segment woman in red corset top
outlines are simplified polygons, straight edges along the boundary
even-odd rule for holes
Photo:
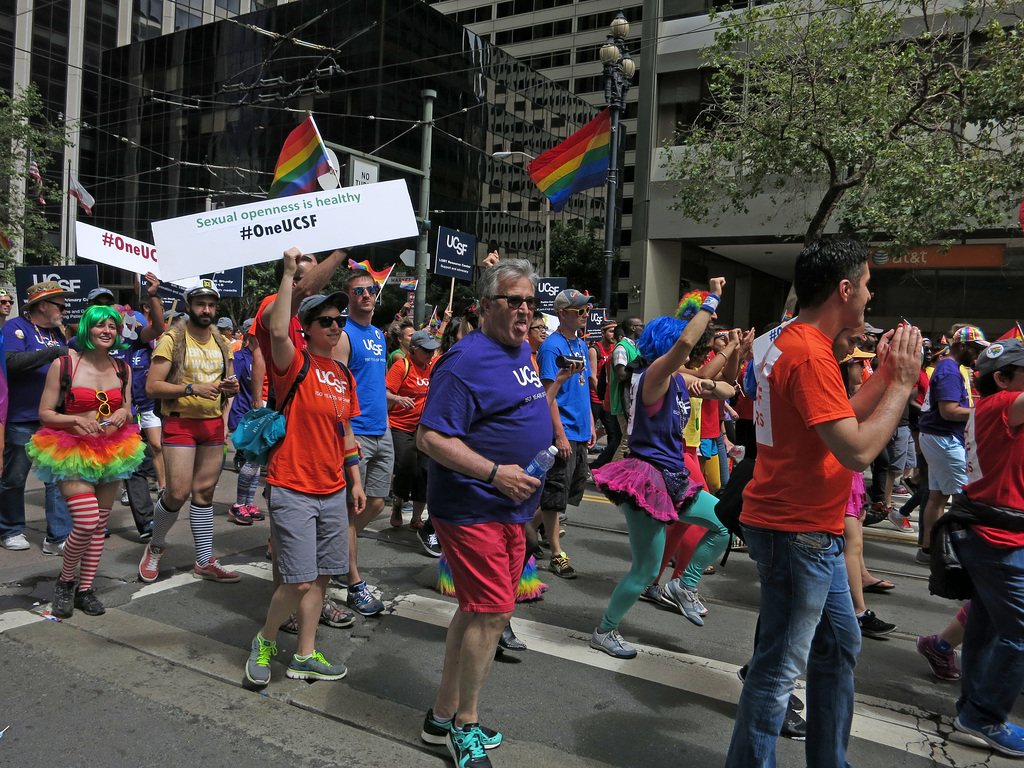
[[[77,338],[80,352],[71,351],[50,366],[40,404],[39,417],[42,425],[25,448],[35,464],[36,474],[45,482],[56,482],[72,513],[73,529],[66,541],[61,574],[55,586],[52,613],[66,619],[78,608],[90,616],[106,612],[92,586],[104,545],[104,530],[121,480],[126,479],[142,461],[144,452],[138,427],[132,416],[130,371],[124,361],[111,357],[111,350],[124,348],[121,339],[122,317],[115,308],[109,306],[91,306],[80,320]]]

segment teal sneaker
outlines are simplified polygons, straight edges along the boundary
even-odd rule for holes
[[[276,642],[264,640],[259,632],[252,642],[250,655],[246,665],[246,678],[252,683],[259,686],[265,686],[269,684],[271,678],[270,657],[277,654]]]
[[[347,668],[341,664],[331,664],[318,652],[314,651],[312,655],[302,658],[295,654],[286,672],[287,678],[313,680],[338,680],[344,678],[347,674]]]
[[[985,742],[994,750],[1012,757],[1024,757],[1024,729],[1006,722],[1001,724],[987,725],[972,723],[961,714],[954,720],[954,725],[957,730],[974,736]]]
[[[448,749],[453,758],[456,768],[493,768],[481,740],[481,733],[478,723],[466,723],[459,729],[452,728],[448,733],[446,740]]]
[[[447,736],[453,727],[454,721],[440,722],[434,718],[432,707],[426,714],[421,732],[421,740],[426,743],[437,746],[444,746],[447,742]],[[483,745],[484,749],[493,749],[500,746],[503,738],[501,733],[483,726],[479,726],[480,740]]]

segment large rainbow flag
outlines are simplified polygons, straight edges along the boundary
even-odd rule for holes
[[[287,138],[278,159],[272,184],[268,195],[270,199],[315,191],[317,178],[332,171],[326,149],[311,115],[291,132]]]
[[[530,162],[526,167],[531,178],[545,196],[549,198],[552,210],[557,212],[562,210],[572,194],[606,183],[610,152],[610,112],[607,108],[585,126],[567,139]]]

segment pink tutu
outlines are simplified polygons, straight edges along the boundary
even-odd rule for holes
[[[854,471],[851,492],[846,506],[845,515],[853,518],[860,519],[864,513],[864,506],[867,496],[863,473]]]
[[[678,521],[680,515],[693,501],[701,487],[691,481],[682,502],[677,506],[669,494],[661,471],[649,463],[636,458],[626,458],[593,470],[592,475],[599,490],[615,504],[629,503],[659,521],[669,523]]]

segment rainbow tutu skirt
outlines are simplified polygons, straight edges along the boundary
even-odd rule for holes
[[[665,523],[677,522],[679,513],[684,511],[692,503],[701,488],[691,481],[682,502],[677,506],[670,495],[661,471],[649,463],[636,458],[625,458],[619,461],[610,463],[592,471],[593,478],[598,489],[611,501],[618,506],[625,502],[642,510],[655,519]]]
[[[68,480],[79,480],[96,485],[128,478],[143,460],[145,450],[137,424],[130,422],[109,434],[77,435],[65,430],[45,427],[39,429],[32,437],[26,447],[27,454],[35,464],[34,471],[42,482],[54,482]]]

